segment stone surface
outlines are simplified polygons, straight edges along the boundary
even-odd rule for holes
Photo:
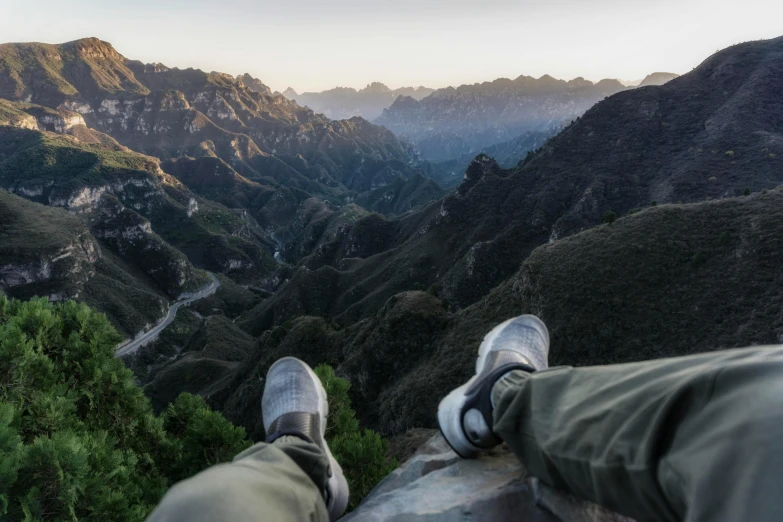
[[[378,485],[356,510],[341,520],[348,522],[404,521],[473,522],[482,521],[503,522],[507,521],[566,522],[633,522],[632,520],[610,512],[596,505],[578,500],[548,488],[529,475],[512,453],[504,446],[476,460],[463,460],[452,451],[439,433],[432,438],[409,460]]]

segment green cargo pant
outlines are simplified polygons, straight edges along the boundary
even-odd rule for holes
[[[272,444],[258,443],[236,456],[232,463],[214,466],[191,478],[177,484],[169,490],[159,505],[148,518],[148,522],[295,522],[303,521],[330,522],[323,494],[328,480],[328,460],[319,447],[296,437],[282,436]]]
[[[707,521],[756,522],[783,519],[783,391],[783,347],[730,350],[687,357],[611,366],[578,368],[560,367],[531,374],[514,370],[498,382],[493,389],[495,432],[508,444],[533,475],[552,486],[643,521]],[[271,521],[328,520],[322,494],[326,481],[326,460],[315,445],[287,437],[271,445],[260,443],[241,454],[230,464],[216,466],[172,488],[149,519],[153,521]]]
[[[493,389],[494,430],[506,442],[534,476],[556,488],[590,500],[640,521],[661,521],[758,522],[783,520],[783,347],[765,347],[723,351],[686,357],[601,367],[555,368],[531,374],[516,370],[499,381]]]

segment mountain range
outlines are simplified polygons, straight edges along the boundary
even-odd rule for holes
[[[263,83],[246,75],[235,78],[221,73],[169,68],[161,64],[146,64],[123,57],[109,43],[90,38],[59,45],[33,44],[5,44],[0,47],[0,98],[40,105],[60,111],[69,116],[80,115],[89,128],[108,134],[130,149],[166,160],[184,157],[196,158],[217,157],[238,174],[250,180],[272,186],[279,185],[319,194],[327,199],[338,200],[377,188],[398,178],[409,179],[418,176],[405,147],[388,131],[359,118],[343,121],[332,121],[271,92]]]
[[[266,368],[280,355],[295,355],[312,364],[328,362],[351,380],[353,397],[363,420],[386,434],[399,434],[411,427],[432,427],[438,397],[469,376],[476,346],[489,327],[516,313],[537,313],[551,326],[553,364],[592,364],[634,360],[757,343],[780,342],[783,331],[776,305],[782,284],[774,268],[782,247],[778,215],[783,193],[777,187],[783,180],[783,103],[777,87],[783,79],[783,38],[741,44],[716,53],[691,72],[663,85],[622,91],[598,103],[512,169],[504,169],[486,155],[475,158],[455,192],[421,210],[396,219],[370,214],[343,228],[340,217],[312,208],[312,220],[302,223],[303,234],[317,246],[299,260],[289,282],[249,311],[229,306],[233,292],[220,292],[208,306],[227,319],[214,327],[195,321],[179,335],[186,349],[173,366],[152,352],[135,364],[156,368],[147,381],[146,390],[159,407],[182,389],[203,393],[217,407],[258,437],[264,432],[257,415]],[[249,333],[259,344],[230,364],[220,357],[220,348]]]
[[[400,96],[407,96],[419,100],[431,94],[436,90],[420,86],[416,88],[410,87],[404,87],[393,90],[379,82],[373,82],[363,89],[357,90],[352,88],[340,87],[320,92],[307,92],[299,94],[290,87],[282,93],[285,97],[332,119],[347,119],[358,116],[371,121],[378,117]]]
[[[263,434],[259,411],[265,370],[280,355],[296,355],[311,364],[329,363],[352,382],[351,395],[361,421],[389,436],[432,425],[439,396],[469,376],[477,344],[491,326],[521,312],[538,313],[551,327],[553,364],[592,364],[643,359],[782,339],[777,262],[783,252],[780,214],[783,177],[783,38],[739,44],[710,56],[697,69],[663,84],[627,90],[618,83],[523,78],[436,92],[420,101],[401,97],[381,116],[399,122],[414,144],[360,118],[335,122],[272,92],[259,80],[129,61],[104,42],[92,38],[58,46],[11,44],[0,46],[0,288],[10,295],[81,299],[101,309],[128,337],[161,317],[172,300],[205,284],[207,270],[218,273],[220,290],[181,312],[159,339],[126,360],[158,410],[182,391],[198,392],[258,440]],[[501,162],[484,153],[468,161],[456,145],[446,160],[468,163],[450,170],[416,160],[427,151],[406,129],[424,129],[427,117],[438,118],[454,136],[505,157]],[[452,174],[460,183],[448,194],[434,179]],[[525,149],[532,151],[515,161],[509,158]]]
[[[284,241],[295,237],[297,213],[314,197],[330,213],[354,200],[361,201],[363,214],[373,210],[401,214],[442,196],[445,192],[410,157],[404,145],[390,132],[359,118],[334,122],[275,94],[258,79],[141,63],[123,57],[109,43],[90,38],[59,45],[35,44],[0,44],[0,187],[4,192],[4,212],[17,223],[0,249],[0,289],[13,296],[48,295],[51,299],[82,298],[106,312],[123,334],[132,335],[154,323],[165,311],[170,300],[208,280],[200,268],[224,274],[270,292],[285,280],[288,264],[272,256]],[[55,245],[40,235],[17,256],[20,238],[15,230],[34,230],[37,207],[17,201],[18,195],[40,205],[62,208],[64,212],[46,211],[63,242]],[[66,214],[79,215],[78,226]]]

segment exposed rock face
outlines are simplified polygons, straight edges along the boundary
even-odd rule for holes
[[[38,288],[48,289],[47,296],[50,300],[55,301],[76,297],[89,279],[95,273],[94,264],[101,255],[100,249],[95,240],[86,231],[77,236],[74,240],[53,252],[42,251],[35,259],[25,261],[8,256],[0,248],[0,258],[5,258],[6,263],[0,262],[0,291],[22,297],[32,295],[31,291]]]
[[[251,76],[250,74],[246,73],[243,75],[237,76],[236,80],[241,83],[249,89],[260,94],[271,95],[273,94],[270,88],[267,86],[260,80]]]
[[[601,99],[625,89],[617,80],[603,80],[595,84],[580,77],[567,82],[546,75],[538,79],[522,75],[514,80],[504,79],[453,88],[440,89],[420,101],[407,97],[399,97],[375,122],[414,142],[424,159],[435,161],[447,160],[461,155],[480,152],[485,147],[512,140],[530,131],[548,132],[579,116]]]
[[[25,129],[56,132],[62,134],[67,133],[77,126],[85,124],[83,117],[78,112],[74,112],[63,107],[55,109],[23,102],[13,102],[8,100],[0,99],[0,124],[8,125]]]
[[[631,519],[618,515],[593,504],[581,501],[548,488],[530,476],[512,453],[504,446],[476,460],[462,460],[450,449],[440,434],[431,439],[409,460],[377,486],[355,511],[341,520],[348,522],[463,522],[467,521],[508,522],[633,522]]]

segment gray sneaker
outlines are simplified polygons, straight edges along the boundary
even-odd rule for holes
[[[325,498],[330,519],[335,520],[342,516],[347,508],[349,497],[348,485],[340,466],[334,458],[324,438],[328,413],[328,405],[326,393],[318,377],[306,363],[293,357],[286,357],[276,361],[268,371],[262,402],[264,428],[267,435],[266,441],[270,443],[283,435],[292,435],[316,444],[322,449],[329,459],[330,473]]]
[[[503,442],[492,431],[493,420],[492,387],[502,376],[515,369],[532,371],[548,368],[549,333],[545,325],[537,316],[523,315],[506,321],[490,331],[481,343],[476,364],[476,373],[467,383],[455,389],[440,402],[438,410],[438,422],[442,434],[454,451],[463,458],[474,458],[483,450],[489,449]]]

